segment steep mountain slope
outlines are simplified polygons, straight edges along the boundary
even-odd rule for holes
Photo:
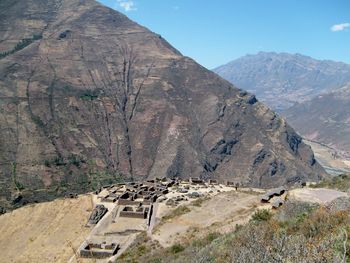
[[[298,54],[279,53],[269,52],[261,52],[255,55],[249,55],[242,57],[227,64],[214,69],[215,72],[232,83],[257,95],[258,99],[265,103],[276,110],[289,108],[296,102],[302,102],[310,99],[325,91],[342,86],[350,80],[350,65],[326,60],[322,61]]]
[[[289,122],[306,138],[320,142],[344,152],[350,159],[350,83],[341,88],[325,94],[319,95],[310,101],[296,105],[289,109],[283,112]]]
[[[142,179],[160,176],[179,177],[200,176],[237,181],[248,185],[265,187],[300,181],[305,179],[316,180],[325,173],[315,160],[312,152],[287,123],[249,94],[236,88],[216,75],[197,64],[189,58],[183,56],[158,35],[131,21],[127,17],[92,0],[1,0],[0,5],[0,23],[1,27],[0,56],[0,186],[1,204],[8,206],[17,206],[27,202],[52,198],[70,191],[85,191],[119,178]]]

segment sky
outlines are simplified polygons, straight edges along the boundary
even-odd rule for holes
[[[310,56],[317,59],[326,59],[345,62],[350,64],[350,0],[214,0],[98,0],[99,2],[125,14],[131,19],[159,34],[183,54],[192,58],[207,68],[212,69],[247,54],[254,54],[260,51],[267,51],[297,53]]]

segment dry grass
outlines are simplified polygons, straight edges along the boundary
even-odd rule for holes
[[[197,200],[192,201],[191,204],[192,206],[201,207],[203,203],[204,202],[210,199],[210,197],[208,196],[204,196],[206,197],[202,197],[195,199]]]
[[[18,263],[25,262],[29,262],[33,263],[38,262],[67,262],[70,257],[74,254],[72,248],[77,249],[91,229],[85,227],[89,215],[90,203],[90,198],[88,195],[80,196],[76,199],[60,199],[50,202],[30,205],[0,216],[0,243],[1,251],[0,262],[14,262]]]
[[[182,205],[180,205],[162,218],[162,221],[168,221],[176,217],[178,217],[182,215],[190,212],[191,210],[188,206]]]

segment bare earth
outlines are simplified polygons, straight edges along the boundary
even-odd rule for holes
[[[247,194],[234,191],[224,192],[214,196],[202,203],[201,207],[199,207],[188,205],[191,210],[190,212],[175,218],[159,226],[154,232],[151,239],[157,240],[163,247],[169,247],[184,237],[182,236],[194,229],[202,230],[207,228],[210,232],[210,227],[215,226],[215,230],[218,231],[225,232],[233,229],[236,224],[242,224],[248,221],[252,213],[259,204],[259,196],[255,195]],[[160,204],[160,209],[166,209],[165,204]]]
[[[84,195],[74,199],[62,199],[51,202],[44,203],[27,206],[16,210],[10,213],[0,216],[0,246],[1,250],[0,263],[6,263],[11,262],[22,263],[26,262],[30,263],[55,262],[67,262],[74,252],[70,244],[76,249],[82,243],[84,239],[89,233],[91,229],[85,227],[88,218],[91,210],[91,200],[90,195]]]
[[[330,202],[337,198],[345,196],[349,196],[349,194],[344,192],[339,191],[330,189],[322,189],[324,188],[316,189],[308,188],[304,188],[302,189],[295,189],[289,192],[289,193],[288,197],[299,201],[313,202],[314,203],[325,204]]]

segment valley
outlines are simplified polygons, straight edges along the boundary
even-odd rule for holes
[[[326,145],[313,141],[303,140],[306,144],[310,145],[315,154],[315,157],[318,161],[325,169],[329,174],[335,175],[345,173],[349,173],[350,171],[350,160],[349,156],[345,155],[337,150]]]

